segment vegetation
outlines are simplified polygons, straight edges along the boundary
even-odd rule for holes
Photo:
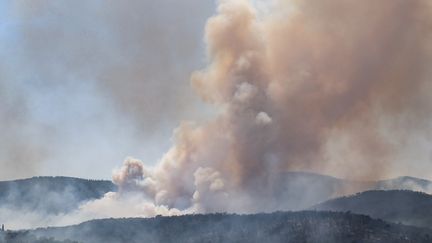
[[[85,201],[101,198],[107,192],[117,190],[116,186],[110,181],[102,180],[91,180],[67,177],[32,177],[34,178],[10,181],[0,181],[0,204],[1,208],[7,208],[11,210],[22,210],[32,212],[51,214],[65,213],[78,208],[81,203]],[[369,189],[377,189],[381,190],[396,189],[417,189],[425,191],[432,187],[432,182],[416,178],[408,177],[402,177],[391,180],[369,182],[367,183],[355,182],[318,174],[298,172],[289,172],[274,177],[276,187],[267,195],[274,199],[270,201],[265,197],[261,200],[255,201],[257,208],[266,212],[270,212],[276,210],[303,210],[324,201],[329,199],[337,194],[352,193]]]
[[[412,227],[390,223],[365,216],[347,213],[305,211],[307,212],[278,212],[270,214],[240,215],[223,214],[178,216],[174,217],[159,217],[148,219],[137,218],[127,219],[107,219],[91,221],[74,226],[40,229],[30,232],[40,237],[52,237],[63,240],[70,239],[80,242],[104,243],[125,242],[131,243],[138,242],[297,242],[316,242],[320,243],[357,242],[432,242],[432,231],[428,229]]]
[[[41,237],[37,237],[33,235],[28,232],[21,231],[15,232],[9,231],[5,231],[7,232],[0,232],[0,243],[77,243],[76,241],[64,240],[60,241],[55,239],[51,237],[49,238]]]
[[[432,195],[424,193],[405,190],[381,191],[373,190],[375,191],[367,191],[350,196],[333,199],[313,207],[313,209],[321,210],[338,211],[342,212],[346,211],[350,211],[354,213],[368,215],[375,218],[380,218],[392,222],[423,227],[432,227]]]

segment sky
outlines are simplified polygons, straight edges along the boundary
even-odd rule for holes
[[[128,156],[137,156],[151,164],[156,162],[171,145],[171,137],[180,120],[193,119],[206,119],[211,112],[197,97],[190,88],[190,73],[204,66],[206,60],[203,36],[206,19],[215,12],[214,2],[210,0],[165,1],[133,0],[128,2],[91,0],[77,1],[20,0],[16,1],[0,1],[0,135],[0,180],[42,175],[63,175],[90,178],[110,178],[112,170]]]
[[[224,33],[218,24],[227,27],[237,16],[224,20],[231,12],[221,7],[222,19],[214,26],[206,22],[218,12],[215,0],[132,0],[128,1],[104,0],[51,1],[47,0],[6,0],[0,3],[0,181],[41,175],[60,175],[90,178],[110,179],[114,168],[118,168],[127,157],[132,156],[151,166],[157,164],[178,142],[174,136],[185,131],[184,120],[202,124],[209,137],[216,140],[210,126],[222,107],[238,107],[230,95],[255,90],[247,82],[220,80],[219,84],[212,84],[212,75],[219,72],[229,77],[231,73],[218,66],[221,62],[215,53],[232,51],[234,56],[243,51],[237,39],[244,34],[241,28],[235,29],[239,34]],[[430,32],[417,29],[431,22],[429,17],[422,18],[420,4],[428,2],[418,0],[411,4],[402,1],[375,3],[376,7],[351,1],[345,2],[327,0],[319,3],[309,1],[270,1],[252,0],[258,12],[251,21],[262,27],[247,33],[265,44],[265,48],[246,47],[261,55],[259,61],[264,63],[253,71],[237,74],[243,79],[256,79],[255,71],[266,78],[260,92],[266,96],[266,106],[259,102],[258,107],[269,109],[268,114],[256,108],[263,120],[274,121],[273,128],[263,132],[274,139],[271,148],[260,147],[251,152],[263,150],[275,157],[300,157],[302,166],[288,159],[289,169],[304,169],[309,167],[303,160],[328,159],[321,168],[319,162],[311,162],[310,167],[321,173],[347,178],[350,171],[357,170],[366,175],[382,166],[386,170],[375,177],[416,176],[431,179],[432,157],[430,95],[425,93],[429,84],[423,76],[429,75],[430,49],[425,42]],[[221,117],[241,132],[248,113],[243,118],[235,113]],[[192,74],[199,69],[206,83],[191,82]],[[249,152],[254,141],[233,141]],[[321,90],[330,86],[335,87],[330,94],[323,92],[315,96],[314,89]],[[239,161],[247,163],[260,157],[240,156]],[[280,5],[278,15],[269,14],[275,2]],[[239,134],[249,134],[255,139],[256,127]],[[346,80],[346,94],[337,90],[345,88],[336,80]],[[212,146],[202,154],[214,156]],[[239,61],[254,59],[246,53]],[[417,49],[407,44],[414,41],[419,44]],[[317,124],[304,123],[305,119],[315,120]],[[273,97],[265,93],[273,87]],[[251,111],[248,103],[243,111]],[[290,13],[297,18],[290,22]],[[263,80],[249,80],[261,84]],[[198,139],[196,146],[204,144]],[[240,5],[247,1],[238,0]]]

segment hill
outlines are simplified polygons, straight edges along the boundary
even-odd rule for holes
[[[72,226],[56,228],[48,228],[25,232],[20,234],[32,234],[38,237],[53,237],[58,240],[70,240],[85,243],[89,242],[93,243],[150,242],[320,242],[324,243],[355,242],[431,242],[432,230],[389,223],[366,216],[347,213],[304,211],[306,212],[279,212],[268,214],[242,215],[215,214],[209,215],[190,215],[171,217],[158,217],[146,219],[140,218],[95,220]]]
[[[350,211],[354,213],[368,215],[375,218],[380,218],[392,222],[398,222],[409,225],[427,227],[432,227],[432,196],[425,193],[405,190],[375,191],[367,191],[350,196],[342,197],[330,200],[312,207],[312,209],[320,210],[339,211],[341,212]]]
[[[116,190],[115,185],[111,181],[97,180],[91,180],[68,177],[33,177],[33,178],[8,181],[0,181],[0,203],[1,207],[6,207],[12,210],[22,211],[24,210],[44,213],[55,214],[67,212],[77,208],[81,202],[101,198],[107,192]]]
[[[255,202],[257,209],[266,211],[267,212],[272,212],[278,210],[284,211],[289,210],[302,210],[308,207],[338,195],[337,193],[341,191],[346,186],[347,182],[343,180],[329,176],[311,173],[301,172],[286,172],[288,173],[283,173],[271,175],[274,184],[267,190],[268,194],[262,197],[263,200]],[[272,201],[268,199],[272,197]]]
[[[285,173],[276,173],[271,175],[273,183],[268,189],[268,195],[263,196],[263,200],[255,202],[257,208],[266,212],[271,212],[277,210],[285,211],[288,210],[304,210],[312,206],[327,200],[338,197],[369,190],[412,190],[426,192],[432,191],[432,182],[427,180],[411,177],[400,177],[388,180],[370,181],[356,181],[337,178],[330,176],[312,173],[300,172],[289,172]],[[271,198],[274,200],[267,200]]]
[[[271,175],[273,183],[267,190],[268,194],[262,197],[264,199],[254,202],[258,211],[271,212],[277,210],[303,210],[329,199],[351,194],[367,190],[389,190],[402,189],[417,190],[427,192],[432,188],[432,182],[427,180],[420,179],[412,177],[401,177],[389,180],[363,182],[346,180],[320,174],[301,172],[288,172]],[[68,177],[33,177],[33,178],[10,181],[0,181],[0,209],[6,207],[13,211],[29,211],[33,212],[55,214],[68,212],[77,208],[82,202],[100,198],[107,192],[117,190],[116,186],[110,181],[104,180],[91,180]],[[267,200],[271,198],[274,200]]]
[[[20,231],[18,232],[6,231],[8,232],[1,232],[0,230],[0,243],[79,243],[75,241],[65,240],[57,240],[51,237],[50,238],[44,237],[37,237],[32,234],[29,232]]]
[[[377,181],[374,186],[369,189],[382,190],[405,190],[418,191],[428,193],[432,193],[432,182],[428,180],[412,177],[406,176],[395,178],[393,179]]]

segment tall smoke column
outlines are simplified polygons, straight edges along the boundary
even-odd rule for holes
[[[114,177],[122,190],[141,191],[152,204],[185,211],[202,212],[225,211],[248,212],[271,210],[269,202],[278,192],[280,175],[289,170],[330,171],[347,176],[372,179],[385,175],[392,164],[394,151],[400,148],[407,137],[417,133],[416,127],[429,132],[428,120],[432,113],[429,74],[428,70],[431,65],[431,6],[428,0],[370,0],[274,1],[267,11],[259,12],[248,0],[220,0],[218,14],[207,21],[206,38],[210,62],[207,68],[192,75],[192,85],[205,102],[213,104],[221,111],[215,119],[205,124],[182,123],[175,133],[175,144],[155,167],[148,167],[137,161],[127,160],[124,166]],[[334,163],[335,154],[345,159],[343,164]],[[134,178],[127,179],[128,174]]]

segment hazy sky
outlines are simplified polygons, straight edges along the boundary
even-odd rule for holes
[[[240,46],[237,39],[245,30],[241,27],[230,33],[223,33],[224,28],[217,28],[207,36],[213,63],[206,54],[204,34],[207,19],[216,13],[215,0],[125,0],[3,0],[0,5],[0,180],[41,175],[64,175],[91,178],[111,178],[112,169],[119,166],[126,157],[133,156],[150,165],[156,164],[172,145],[173,130],[184,120],[203,121],[215,116],[213,104],[225,106],[236,92],[253,90],[253,86],[240,85],[228,79],[196,83],[199,96],[191,87],[191,73],[196,70],[209,71],[210,78],[220,56],[214,54],[221,47],[220,54]],[[264,119],[275,118],[274,137],[280,137],[268,150],[279,150],[281,160],[302,152],[315,155],[322,150],[327,152],[328,164],[312,167],[319,172],[345,177],[353,171],[386,171],[375,177],[410,175],[432,179],[431,122],[429,66],[432,61],[429,27],[432,22],[427,1],[420,0],[410,3],[404,1],[367,3],[352,1],[276,1],[250,0],[263,15],[252,21],[267,28],[251,31],[251,37],[262,30],[256,41],[265,43],[263,50],[255,50],[272,68],[263,72],[267,83],[282,83],[273,91],[297,90],[292,94],[285,94],[272,117],[262,112]],[[327,83],[335,94],[341,86],[330,84],[344,80],[350,88],[343,96],[317,102],[313,87],[321,91]],[[271,10],[269,2],[279,3],[279,15],[259,19]],[[245,127],[237,113],[233,111],[234,126]],[[261,150],[249,146],[250,139],[246,139],[245,147],[259,154]],[[296,11],[300,12],[294,22],[286,16]],[[220,25],[227,27],[230,19],[223,16]],[[307,168],[303,155],[299,156],[302,169]],[[311,155],[310,160],[316,165],[322,162]],[[351,119],[332,119],[342,114]],[[258,64],[251,74],[264,67]],[[366,113],[357,107],[369,106]],[[256,135],[255,127],[246,134]],[[228,97],[223,103],[218,99],[224,95]],[[253,159],[245,157],[244,166]],[[228,16],[238,16],[226,9]],[[293,114],[301,115],[294,122]],[[315,122],[308,124],[303,122],[308,119]],[[297,78],[304,81],[292,84]],[[354,100],[338,102],[344,98]],[[372,168],[369,161],[376,160]],[[333,168],[343,168],[339,173]],[[199,141],[196,146],[203,149]]]
[[[110,178],[112,169],[121,164],[124,158],[132,155],[141,158],[149,163],[155,163],[169,147],[173,129],[184,119],[202,119],[208,112],[190,88],[190,72],[205,66],[205,50],[203,35],[206,19],[215,12],[214,1],[192,0],[183,1],[171,0],[157,1],[147,0],[115,1],[86,0],[73,1],[17,0],[19,1],[0,1],[0,135],[0,180],[38,175],[65,175],[95,178]]]

